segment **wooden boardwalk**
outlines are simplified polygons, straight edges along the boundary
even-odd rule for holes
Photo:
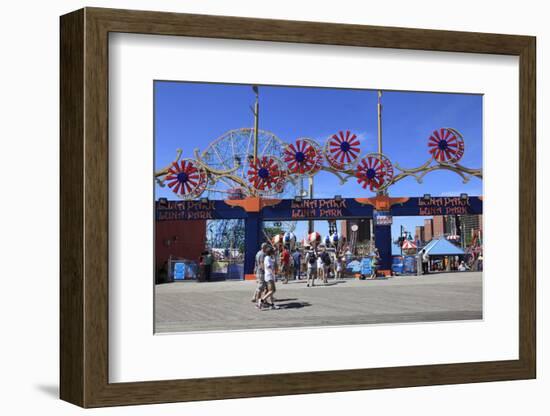
[[[330,280],[327,286],[320,284],[308,289],[304,281],[292,281],[286,285],[278,282],[276,297],[280,310],[258,310],[250,300],[255,287],[255,282],[247,281],[209,282],[204,283],[190,282],[179,282],[157,285],[155,289],[155,333],[176,332],[238,330],[376,324],[482,319],[482,277],[480,272],[460,273],[447,273],[416,277],[406,276],[374,281],[362,281],[351,279],[340,281]]]

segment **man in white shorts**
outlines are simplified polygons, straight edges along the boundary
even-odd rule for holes
[[[264,279],[267,286],[266,292],[261,296],[257,303],[257,307],[260,309],[268,308],[271,309],[279,309],[279,307],[274,304],[274,300],[273,296],[276,291],[275,280],[275,264],[274,251],[272,248],[268,248],[265,254],[264,261]]]
[[[257,286],[255,290],[252,302],[258,302],[261,297],[262,293],[265,291],[267,286],[264,277],[265,273],[264,268],[264,263],[265,255],[269,247],[268,243],[263,243],[260,249],[257,253],[255,257],[255,271]]]

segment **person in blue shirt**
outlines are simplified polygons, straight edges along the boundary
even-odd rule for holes
[[[301,272],[301,254],[299,250],[295,249],[292,255],[293,262],[294,278],[296,280],[300,280]]]

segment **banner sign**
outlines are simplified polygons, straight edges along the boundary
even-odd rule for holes
[[[182,262],[178,262],[174,264],[173,277],[174,280],[184,280],[186,275],[186,264]]]
[[[215,219],[215,201],[207,201],[203,202],[199,201],[170,201],[160,199],[156,204],[156,219],[160,221],[165,220],[200,220]]]
[[[361,262],[357,260],[352,260],[354,261],[351,261],[347,264],[346,269],[348,272],[355,273],[360,273],[361,269]]]
[[[417,272],[416,267],[417,263],[416,258],[416,256],[404,256],[403,263],[403,273],[411,273],[413,274]]]
[[[401,274],[403,273],[403,257],[401,256],[394,256],[392,260],[392,270],[394,273]]]
[[[336,218],[345,216],[348,210],[347,201],[344,199],[339,200],[333,199],[305,199],[301,201],[291,201],[291,218],[294,219],[317,218]]]
[[[393,221],[393,217],[389,211],[374,211],[374,215],[375,223],[376,225],[385,226],[392,225]]]
[[[464,215],[469,214],[470,198],[452,197],[432,197],[425,200],[422,198],[418,198],[418,203],[419,211],[418,215],[422,216],[437,215]]]
[[[361,260],[361,275],[367,276],[372,274],[372,268],[371,266],[372,262],[370,257],[366,257]]]
[[[271,221],[321,219],[374,218],[376,225],[392,225],[393,216],[469,215],[482,213],[482,199],[478,197],[461,198],[461,196],[453,197],[408,198],[406,202],[396,203],[388,210],[375,212],[373,205],[360,203],[351,198],[304,199],[300,200],[290,199],[284,199],[274,205],[265,207],[257,214],[253,213],[258,220]],[[155,206],[155,214],[157,221],[172,220],[244,219],[250,217],[250,213],[239,207],[231,206],[222,200],[168,200],[160,197]]]

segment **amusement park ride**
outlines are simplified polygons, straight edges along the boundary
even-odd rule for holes
[[[445,170],[458,174],[466,184],[473,176],[482,180],[482,170],[465,167],[459,163],[465,152],[465,142],[461,133],[454,128],[446,127],[436,128],[427,139],[427,161],[418,167],[405,168],[394,162],[382,151],[382,93],[378,91],[378,151],[362,154],[360,137],[348,130],[340,131],[330,136],[322,143],[307,137],[300,137],[290,143],[285,143],[273,133],[259,129],[259,89],[254,85],[255,101],[253,110],[255,127],[230,130],[214,141],[202,152],[195,148],[194,158],[182,158],[182,149],[177,149],[175,160],[167,166],[155,172],[155,180],[162,187],[167,186],[181,201],[208,201],[214,199],[223,199],[229,206],[242,208],[248,212],[260,212],[266,207],[272,207],[284,200],[301,201],[303,197],[313,198],[313,178],[320,172],[328,172],[336,176],[342,185],[353,179],[365,190],[372,192],[374,196],[354,199],[362,206],[369,205],[376,211],[390,211],[393,205],[405,203],[410,198],[391,198],[388,191],[391,186],[408,177],[413,177],[418,183],[422,183],[424,176],[432,171]],[[376,243],[383,258],[388,256],[388,248],[378,245],[391,246],[391,238],[387,227],[376,227],[375,237]],[[304,180],[309,183],[309,191],[304,193],[303,186]],[[392,259],[384,258],[381,264],[387,266]],[[481,213],[481,206],[468,213]],[[251,268],[250,258],[247,265],[245,259],[245,269]],[[380,234],[383,228],[384,237]]]

